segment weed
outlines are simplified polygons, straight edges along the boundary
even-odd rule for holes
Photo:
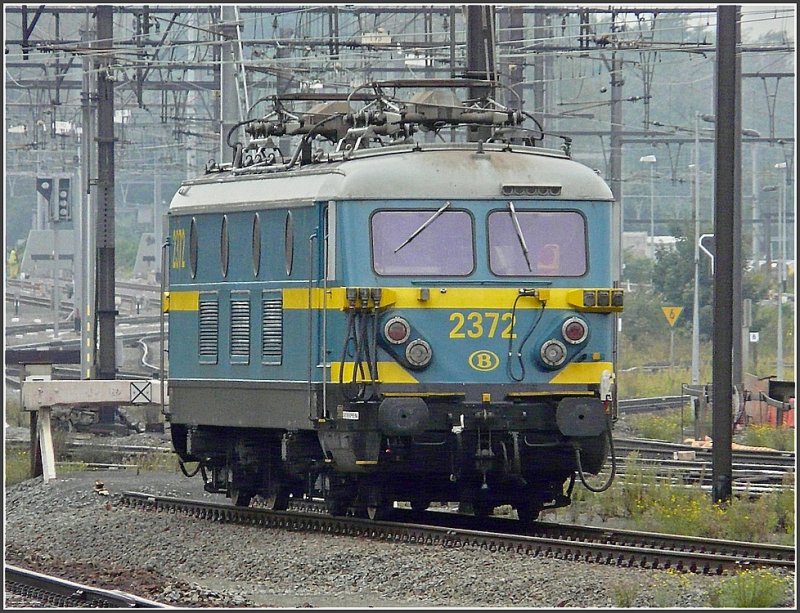
[[[179,468],[177,454],[158,451],[154,451],[143,454],[133,461],[141,471],[165,471],[178,472]]]
[[[615,606],[621,608],[631,608],[639,592],[639,587],[630,581],[622,580],[618,583],[614,584],[611,588],[611,595]]]
[[[658,608],[668,608],[679,606],[678,597],[687,586],[689,581],[685,574],[670,568],[665,571],[662,575],[658,576],[652,588],[654,603]]]
[[[25,449],[11,448],[7,447],[5,453],[5,465],[4,470],[6,486],[17,484],[30,478],[30,455],[29,450]]]
[[[794,451],[795,447],[794,441],[795,429],[784,426],[777,428],[767,424],[755,424],[747,427],[741,434],[741,442],[747,445],[768,447],[774,449],[785,451]]]
[[[747,496],[735,497],[727,504],[715,504],[708,492],[696,487],[685,487],[680,481],[669,476],[657,478],[656,470],[641,464],[635,452],[626,457],[624,478],[617,479],[607,491],[595,494],[586,494],[582,488],[575,488],[572,505],[566,511],[570,521],[576,521],[582,516],[598,516],[604,523],[617,518],[629,520],[635,528],[650,531],[757,542],[769,542],[779,544],[792,544],[794,540],[795,521],[794,510],[794,480],[792,475],[786,476],[786,490],[767,493],[751,498]]]
[[[631,415],[630,424],[640,437],[671,442],[682,442],[686,431],[691,429],[694,422],[693,410],[685,408],[683,409],[669,409],[650,414]]]
[[[26,411],[23,411],[18,400],[6,397],[5,412],[5,423],[12,427],[29,427],[30,421],[30,412]]]
[[[778,606],[785,602],[791,583],[789,578],[779,576],[767,569],[756,569],[742,571],[734,576],[724,580],[718,588],[709,594],[710,605],[716,608],[766,608]]]

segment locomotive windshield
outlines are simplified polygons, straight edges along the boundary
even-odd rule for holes
[[[548,211],[521,211],[510,208],[504,211],[491,212],[488,219],[490,270],[498,276],[581,276],[587,272],[586,249],[586,230],[584,217],[576,212]]]
[[[449,211],[442,207],[437,210],[426,210],[380,211],[374,214],[371,221],[373,262],[375,273],[382,275],[415,276],[467,276],[474,270],[473,227],[472,218],[466,211]],[[413,235],[413,240],[408,240]]]

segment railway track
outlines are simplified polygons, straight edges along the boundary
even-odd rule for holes
[[[695,487],[699,484],[704,489],[711,489],[713,466],[712,450],[646,439],[614,439],[617,462],[617,476],[623,480],[633,466],[652,472],[659,481]],[[751,496],[793,488],[793,484],[787,484],[787,479],[795,473],[795,453],[786,451],[771,451],[733,450],[731,467],[734,494]]]
[[[395,510],[401,521],[372,521],[351,516],[336,517],[325,514],[316,509],[320,502],[300,500],[293,506],[302,510],[274,511],[254,506],[244,508],[231,505],[132,492],[122,492],[120,500],[121,505],[145,512],[164,512],[185,515],[222,523],[239,523],[287,530],[315,532],[445,547],[476,547],[497,552],[549,557],[627,567],[636,567],[708,574],[725,574],[745,568],[762,567],[780,569],[795,569],[794,548],[767,544],[726,542],[700,538],[629,531],[578,528],[556,524],[543,524],[522,534],[518,523],[515,531],[510,529],[511,520],[501,523],[459,515],[428,511],[417,514]],[[506,531],[487,531],[486,527],[508,526]],[[487,522],[473,525],[483,527],[479,529],[469,527],[469,521]]]
[[[7,303],[11,303],[16,310],[20,305],[25,305],[43,308],[53,308],[53,282],[52,278],[25,279],[11,278],[6,280],[5,298]],[[115,293],[120,305],[131,312],[146,310],[153,310],[157,312],[161,307],[160,286],[151,284],[116,280],[115,285]],[[61,298],[59,304],[59,312],[64,315],[69,314],[75,306],[72,298],[68,298],[72,289],[72,283],[61,280],[59,284]]]
[[[60,608],[172,608],[167,605],[119,591],[102,589],[80,584],[7,564],[4,568],[5,577],[4,582],[7,600],[9,592],[28,600],[32,600]]]
[[[652,439],[630,438],[614,438],[614,445],[618,456],[623,456],[633,451],[637,452],[642,459],[665,460],[675,457],[676,452],[694,452],[695,457],[702,460],[711,460],[713,453],[711,448],[694,447],[686,444],[671,443]],[[732,450],[732,456],[734,463],[761,464],[772,466],[794,467],[796,460],[795,452],[789,451],[776,451]]]

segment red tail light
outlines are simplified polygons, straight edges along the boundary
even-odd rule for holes
[[[564,322],[562,326],[562,335],[567,342],[571,344],[579,344],[583,342],[588,335],[588,327],[586,323],[583,319],[576,317],[572,317]]]
[[[387,340],[388,341],[393,344],[402,344],[407,340],[410,334],[410,326],[406,320],[400,317],[394,317],[389,319],[384,326],[384,334]]]

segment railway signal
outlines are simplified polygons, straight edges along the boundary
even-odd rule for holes
[[[59,178],[58,183],[58,190],[57,209],[54,217],[54,221],[69,221],[72,219],[71,184],[70,178]]]
[[[61,177],[56,180],[51,177],[37,177],[36,182],[36,190],[43,197],[46,202],[49,218],[51,222],[60,222],[71,221],[72,217],[71,180],[69,177]],[[54,200],[54,187],[56,187],[55,196]]]

